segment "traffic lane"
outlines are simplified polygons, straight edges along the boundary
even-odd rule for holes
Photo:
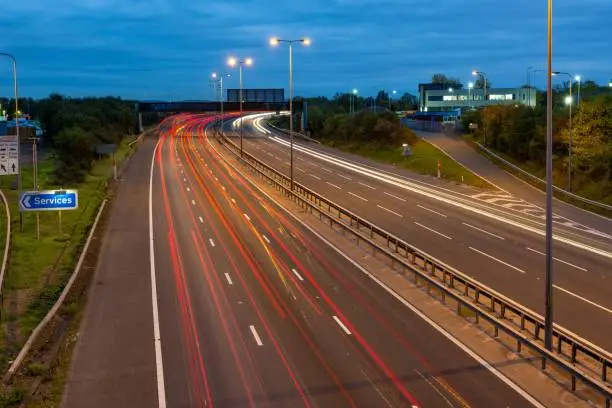
[[[309,253],[319,261],[324,260],[326,264],[322,275],[317,274],[318,269],[302,268],[298,267],[299,273],[305,277],[315,275],[313,285],[322,288],[328,287],[327,291],[346,316],[345,324],[353,330],[349,336],[356,336],[355,331],[363,331],[362,336],[372,343],[380,343],[373,348],[385,356],[397,370],[398,377],[407,384],[419,380],[421,375],[430,375],[431,365],[422,362],[427,360],[418,353],[410,352],[414,347],[408,343],[406,339],[414,337],[414,333],[400,334],[393,328],[397,325],[384,319],[389,314],[384,306],[381,311],[372,305],[380,304],[383,298],[393,299],[387,294],[369,290],[367,295],[361,294],[361,289],[355,290],[355,285],[346,282],[356,277],[354,266],[347,267],[345,260],[329,247],[321,248],[307,246],[306,248],[285,253]],[[487,385],[489,373],[485,371],[484,378],[479,378],[472,373],[466,375],[467,383],[460,380],[468,395],[478,395],[478,401],[485,406],[497,406],[502,401],[509,401],[505,392],[515,392],[496,388],[499,384]],[[469,364],[462,368],[471,367],[466,371],[478,371],[474,361],[457,359],[456,355],[450,356],[444,355],[439,359],[445,369],[434,371],[459,374],[462,370],[459,366],[450,367],[447,363],[451,361]],[[415,316],[407,316],[405,306],[398,302],[395,305],[395,318],[404,319],[403,324],[405,330],[413,330]],[[290,236],[309,235],[306,230],[285,224],[285,228],[291,232]],[[273,231],[269,229],[268,233],[273,245],[282,245],[284,239],[277,239]],[[432,334],[439,336],[439,333],[432,333],[431,327],[424,332],[419,326],[420,333],[424,336],[423,340],[428,342]],[[416,368],[405,361],[408,356],[420,359],[421,367]],[[357,277],[382,291],[379,286],[364,275],[357,272]],[[442,379],[437,377],[438,387],[432,391],[448,392],[440,384]],[[439,344],[432,347],[431,354],[439,357]],[[277,220],[283,220],[284,216],[272,212],[269,216]],[[517,400],[517,406],[525,406],[526,401],[520,396]],[[339,269],[350,278],[338,278]],[[426,381],[422,381],[429,388],[433,387]],[[416,343],[420,352],[422,343]],[[474,389],[483,386],[482,390]],[[363,281],[359,283],[363,288]],[[461,357],[468,357],[463,353]],[[446,344],[441,347],[448,348]],[[490,392],[490,396],[484,396]]]
[[[278,339],[278,346],[288,357],[289,363],[296,371],[295,375],[299,377],[303,388],[310,398],[322,406],[347,406],[346,396],[342,395],[345,382],[351,384],[364,382],[360,379],[353,376],[362,374],[355,371],[352,365],[347,365],[344,361],[341,365],[334,363],[345,354],[339,350],[333,350],[322,356],[316,345],[321,343],[321,337],[333,339],[332,343],[336,343],[337,339],[334,334],[334,328],[329,321],[324,322],[327,326],[308,334],[299,319],[311,320],[310,325],[316,324],[321,325],[316,319],[309,315],[306,303],[296,304],[297,299],[287,296],[288,292],[284,292],[285,287],[277,287],[275,301],[284,306],[285,312],[292,325],[280,320],[272,325],[268,336],[271,341]],[[380,403],[380,396],[368,388],[362,387],[351,392],[356,400],[366,402],[366,406],[375,406]],[[267,265],[263,262],[270,254],[260,252],[262,248],[261,242],[257,239],[247,248],[261,265],[263,271],[271,272],[274,277],[276,267]],[[266,393],[274,399],[278,399],[280,404],[289,404],[288,398],[297,393],[284,389],[276,389]],[[248,235],[248,229],[241,215],[237,215],[231,224]],[[335,384],[330,379],[330,369],[324,366],[330,365],[336,366],[331,368],[331,374],[338,375],[342,382]],[[270,308],[266,315],[270,318],[279,312]],[[253,281],[247,285],[251,293],[258,283]],[[271,387],[275,385],[264,381],[264,386]],[[237,213],[234,208],[229,208],[230,212]],[[262,294],[259,299],[271,296]],[[231,183],[227,183],[227,189],[231,188]],[[315,342],[310,338],[316,335]],[[265,342],[263,333],[260,338]]]
[[[162,337],[172,339],[164,344],[163,354],[164,362],[170,361],[165,371],[171,373],[166,388],[170,406],[200,406],[215,402],[225,406],[232,406],[231,402],[239,401],[241,406],[253,399],[248,391],[257,377],[252,375],[245,380],[240,373],[242,361],[248,361],[248,357],[243,349],[229,351],[228,343],[240,335],[224,324],[224,312],[216,298],[220,295],[217,288],[208,285],[210,270],[203,267],[199,259],[200,249],[192,243],[191,233],[194,229],[193,221],[187,215],[190,210],[180,189],[183,184],[180,179],[185,177],[184,170],[173,168],[171,155],[177,154],[169,142],[160,169],[166,208],[162,211],[170,221],[159,229],[161,235],[167,234],[168,238],[156,240],[161,244],[155,256],[165,268],[157,271],[172,271],[172,279],[166,274],[166,282],[160,276],[160,287],[175,288],[174,299],[160,300],[160,319]],[[164,253],[168,259],[164,263]],[[180,327],[175,326],[180,321]]]
[[[588,245],[595,246],[608,251],[612,251],[612,245],[609,240],[563,224],[564,223],[556,222],[554,224],[557,231],[562,231],[564,235]],[[538,217],[518,212],[502,207],[488,204],[489,210],[497,214],[504,214],[505,217],[516,218],[522,218],[521,222],[525,222],[526,219],[540,223]],[[288,150],[285,146],[281,146],[279,143],[268,141],[260,141],[266,144],[266,151],[273,149],[270,143],[274,143],[279,145],[277,152],[282,155],[280,152]],[[479,206],[483,205],[487,206],[486,202],[475,200]],[[474,200],[468,195],[464,195],[464,199]],[[311,145],[306,148],[314,150]],[[370,178],[366,174],[361,177]],[[338,167],[334,165],[330,163],[331,167]],[[384,182],[377,180],[378,184]],[[311,161],[312,156],[308,156]],[[352,171],[350,173],[359,174]],[[400,187],[394,187],[400,189]]]
[[[416,207],[423,211],[419,213],[403,210],[401,201],[395,200],[378,204],[371,198],[366,201],[341,190],[314,179],[310,182],[307,177],[303,185],[319,192],[333,201],[343,203],[350,202],[351,210],[367,219],[374,220],[381,227],[461,271],[499,292],[539,313],[543,313],[543,284],[544,270],[543,257],[538,249],[542,246],[541,242],[517,228],[514,234],[502,233],[497,225],[483,225],[473,221],[467,225],[452,222],[441,216],[443,209],[437,208],[435,213]],[[566,263],[555,261],[557,291],[564,300],[557,313],[559,323],[605,348],[612,347],[608,330],[601,330],[597,321],[606,326],[610,318],[606,286],[592,284],[595,272],[587,274]],[[583,261],[585,253],[574,251],[574,257],[561,257],[567,246],[555,242],[555,257],[566,262],[567,258],[575,265],[589,265],[594,271],[599,270],[604,281],[608,286],[607,273],[597,266]],[[368,196],[370,187],[362,187],[358,192],[360,197]],[[490,234],[502,237],[506,236],[511,238],[502,240]],[[520,264],[514,265],[515,258],[521,260]],[[586,320],[580,317],[585,315],[593,318]],[[411,210],[415,210],[411,203],[406,203]],[[509,267],[501,262],[514,266],[520,270]],[[523,276],[526,270],[530,271],[529,276]],[[528,247],[539,252],[530,251]]]

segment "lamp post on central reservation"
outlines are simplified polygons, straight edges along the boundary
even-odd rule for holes
[[[228,65],[233,68],[238,65],[239,69],[239,76],[240,88],[239,93],[240,115],[240,156],[243,157],[243,99],[242,70],[244,65],[249,66],[253,66],[253,59],[249,57],[242,60],[239,60],[234,57],[230,57],[228,60]]]
[[[294,187],[293,156],[293,138],[294,140],[293,129],[293,76],[292,45],[295,43],[300,43],[307,47],[311,44],[311,40],[306,37],[300,39],[292,40],[281,39],[273,36],[269,41],[271,46],[277,46],[281,43],[287,43],[289,47],[289,103],[290,119],[289,123],[290,143],[290,170],[291,190],[293,191]]]

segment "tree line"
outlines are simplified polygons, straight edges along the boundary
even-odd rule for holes
[[[53,149],[55,154],[54,166],[55,182],[60,185],[68,185],[82,181],[91,170],[96,157],[95,147],[102,144],[119,144],[124,136],[135,132],[136,124],[134,112],[134,102],[126,101],[115,97],[89,98],[72,98],[52,93],[49,97],[36,100],[29,98],[19,99],[20,111],[29,115],[40,122],[44,132],[43,139],[43,144]],[[9,100],[6,106],[12,106]]]

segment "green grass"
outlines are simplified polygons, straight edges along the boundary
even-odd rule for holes
[[[442,178],[456,182],[483,188],[489,188],[490,186],[487,182],[466,169],[434,146],[424,140],[420,139],[412,148],[413,155],[405,159],[402,155],[402,148],[383,148],[376,146],[365,144],[346,144],[335,142],[325,142],[330,146],[374,160],[381,163],[390,164],[400,167],[422,174],[437,176],[438,159],[441,165],[441,174]]]
[[[77,256],[100,205],[106,194],[106,183],[112,175],[112,159],[106,159],[96,162],[92,170],[83,183],[75,186],[60,186],[52,184],[53,157],[40,162],[38,168],[40,189],[76,188],[79,193],[79,209],[62,212],[61,232],[58,212],[40,212],[40,240],[36,235],[36,215],[32,213],[23,213],[23,232],[19,232],[18,192],[6,188],[10,180],[3,180],[3,187],[11,208],[13,232],[10,264],[5,278],[2,311],[2,334],[0,338],[0,367],[5,368],[9,359],[14,356],[27,337],[55,302],[74,268]],[[32,167],[22,168],[23,190],[32,188]],[[132,139],[125,138],[119,147],[116,155],[118,163],[128,155],[130,150],[127,145]]]

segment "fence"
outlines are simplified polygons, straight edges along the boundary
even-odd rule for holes
[[[450,298],[457,302],[458,313],[464,308],[474,313],[476,324],[482,318],[494,327],[494,336],[498,337],[500,329],[515,340],[518,353],[524,345],[542,358],[542,369],[546,369],[546,363],[551,362],[571,376],[571,390],[576,391],[576,381],[579,380],[603,397],[606,408],[610,408],[612,401],[612,384],[608,378],[608,368],[612,367],[612,354],[558,325],[553,328],[553,350],[547,350],[543,344],[544,321],[543,317],[409,244],[392,234],[298,183],[294,183],[295,190],[291,191],[291,181],[288,177],[262,162],[247,152],[243,152],[243,163],[304,208],[324,219],[333,227],[339,228],[357,240],[357,244],[366,242],[372,249],[374,254],[380,253],[390,260],[393,268],[400,267],[404,273],[412,273],[415,283],[425,282],[428,292],[433,289],[439,293],[443,302]],[[220,139],[234,154],[239,154],[239,147],[222,135]]]

